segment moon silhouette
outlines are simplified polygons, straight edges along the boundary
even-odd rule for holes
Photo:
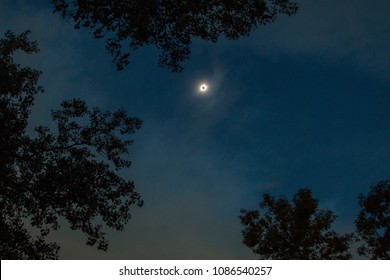
[[[208,88],[207,84],[201,84],[199,88],[200,92],[206,92]]]

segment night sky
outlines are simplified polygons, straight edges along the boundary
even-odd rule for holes
[[[333,227],[340,233],[351,232],[358,212],[357,195],[367,193],[371,185],[390,177],[390,0],[365,0],[346,1],[334,0],[298,1],[299,11],[295,16],[280,16],[274,24],[260,27],[248,37],[235,41],[219,40],[216,44],[195,40],[192,46],[191,60],[184,63],[183,73],[171,73],[169,69],[158,67],[158,51],[152,46],[147,46],[132,54],[131,62],[125,70],[118,72],[104,46],[104,40],[96,40],[86,31],[74,30],[70,22],[62,20],[59,14],[53,14],[49,1],[0,0],[0,33],[10,29],[17,34],[27,29],[32,31],[30,38],[38,41],[41,51],[38,55],[19,55],[18,62],[43,71],[40,81],[46,92],[37,97],[31,118],[31,128],[41,124],[50,125],[50,109],[57,108],[62,100],[78,97],[86,100],[89,105],[112,111],[124,107],[130,115],[143,119],[142,128],[136,132],[129,156],[133,166],[120,173],[125,179],[133,179],[146,204],[141,208],[133,207],[133,216],[122,233],[108,230],[109,251],[105,253],[85,245],[86,239],[80,232],[72,232],[66,223],[50,237],[61,245],[60,259],[249,259],[258,257],[242,244],[241,227],[238,217],[241,209],[255,209],[265,192],[275,196],[284,195],[290,198],[299,188],[310,187],[322,208],[332,209],[338,217]],[[207,94],[199,94],[198,87],[204,80],[210,85]]]

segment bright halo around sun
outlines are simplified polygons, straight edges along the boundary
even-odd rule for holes
[[[199,91],[202,93],[206,93],[208,89],[208,85],[204,83],[202,83],[199,88]]]

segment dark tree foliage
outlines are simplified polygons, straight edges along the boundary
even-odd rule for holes
[[[252,249],[254,253],[265,259],[285,259],[289,260],[298,259],[302,260],[309,259],[350,259],[351,255],[348,252],[349,245],[352,240],[352,235],[348,234],[340,236],[331,229],[331,225],[335,219],[333,212],[329,210],[318,210],[318,201],[312,197],[312,192],[308,189],[300,189],[294,196],[291,203],[283,196],[278,199],[276,199],[268,194],[263,194],[263,201],[259,204],[260,210],[251,211],[241,210],[240,220],[244,228],[242,232],[244,238],[243,243]]]
[[[60,109],[52,111],[52,117],[57,127],[53,133],[48,127],[40,126],[35,129],[37,136],[33,138],[26,131],[30,111],[36,94],[44,90],[37,84],[40,72],[15,63],[13,57],[17,50],[29,53],[38,52],[37,43],[28,41],[28,31],[16,36],[9,30],[0,41],[0,215],[0,259],[46,259],[57,258],[59,248],[57,244],[45,242],[45,238],[51,230],[58,230],[60,219],[66,219],[74,230],[80,230],[88,237],[87,245],[97,245],[98,249],[107,250],[107,241],[104,236],[103,224],[120,231],[130,218],[129,207],[135,204],[142,207],[143,202],[134,188],[133,182],[124,180],[113,171],[130,166],[130,162],[121,156],[127,153],[132,141],[127,138],[141,127],[140,119],[128,117],[124,110],[119,110],[113,113],[103,112],[97,108],[89,109],[84,101],[76,99],[62,102]],[[39,233],[32,234],[31,229]]]
[[[233,40],[243,36],[247,36],[258,26],[274,22],[279,14],[293,15],[297,10],[297,4],[290,0],[146,0],[51,0],[55,12],[59,12],[63,18],[71,18],[74,22],[77,29],[81,27],[91,30],[95,38],[107,37],[106,46],[107,50],[113,57],[113,61],[119,70],[123,69],[129,62],[130,51],[134,51],[145,45],[155,45],[159,50],[159,64],[166,66],[176,72],[183,70],[181,63],[189,58],[190,52],[190,46],[194,38],[215,42],[222,36]]]
[[[366,243],[358,248],[358,253],[372,259],[390,259],[390,181],[384,180],[372,186],[367,196],[361,195],[359,197],[359,205],[361,208],[360,212],[355,222],[357,235]]]

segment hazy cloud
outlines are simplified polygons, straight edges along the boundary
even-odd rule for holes
[[[243,40],[240,44],[254,47],[263,56],[298,55],[320,55],[326,64],[328,59],[333,63],[341,63],[345,60],[355,61],[361,70],[378,75],[382,80],[389,79],[390,56],[389,52],[390,46],[390,16],[390,6],[388,1],[384,0],[373,1],[365,0],[354,1],[324,0],[313,1],[304,0],[298,1],[299,9],[297,14],[290,17],[284,16],[279,18],[275,24],[261,27],[251,36],[247,39]]]

